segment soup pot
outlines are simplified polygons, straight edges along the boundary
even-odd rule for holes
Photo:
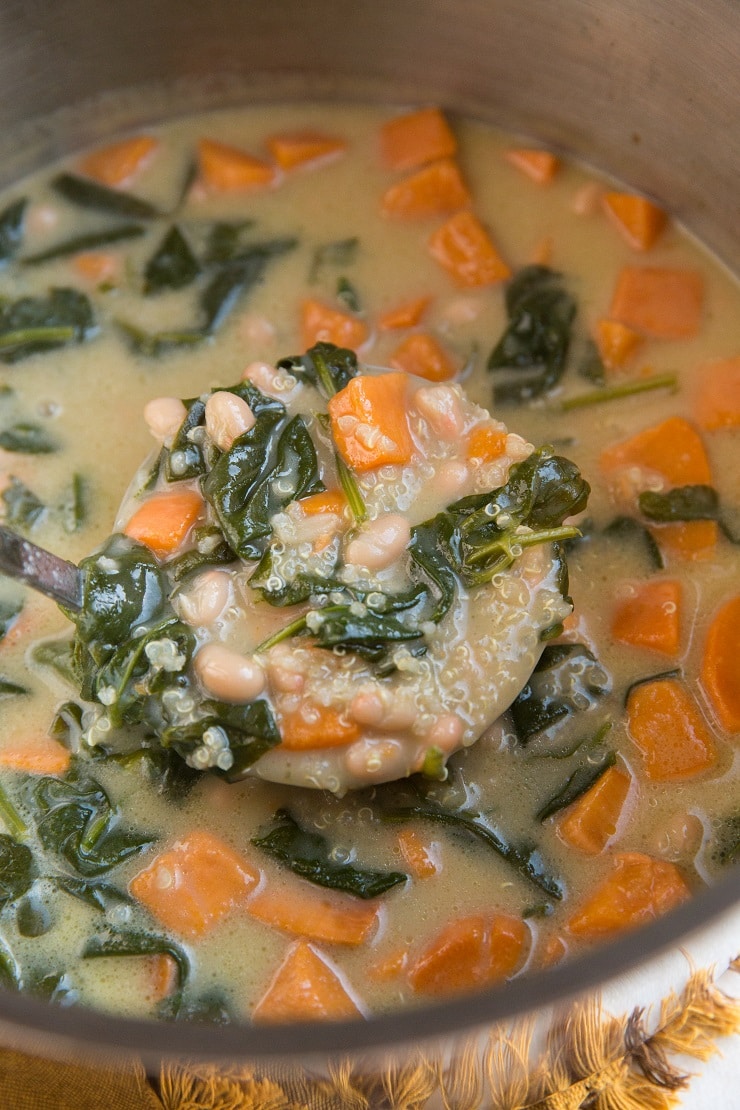
[[[489,0],[235,0],[120,0],[108,4],[84,0],[0,0],[0,185],[108,135],[192,110],[263,100],[346,98],[395,103],[433,103],[489,121],[524,137],[532,137],[657,197],[729,267],[740,271],[740,226],[737,182],[740,169],[740,8],[734,0]],[[715,960],[733,933],[740,938],[738,873],[654,925],[559,968],[466,998],[365,1022],[323,1026],[274,1028],[175,1026],[118,1019],[82,1010],[60,1010],[19,994],[0,994],[0,1039],[39,1052],[70,1052],[70,1048],[134,1054],[152,1066],[176,1054],[213,1061],[252,1061],[323,1069],[336,1055],[367,1068],[392,1055],[401,1061],[429,1042],[448,1050],[499,1022],[546,1008],[619,977],[632,968],[660,970],[658,991],[678,981],[679,946],[696,943]],[[646,998],[623,998],[628,1006]]]

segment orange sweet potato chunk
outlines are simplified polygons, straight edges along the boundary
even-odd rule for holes
[[[627,798],[632,780],[630,774],[624,769],[615,766],[607,769],[591,788],[566,810],[558,824],[558,834],[565,843],[589,855],[596,855],[603,851],[615,834],[624,804]]]
[[[127,536],[144,544],[159,558],[165,558],[177,551],[202,513],[204,505],[201,495],[192,489],[166,491],[153,494],[139,506],[125,526],[124,531]]]
[[[711,361],[700,368],[697,379],[698,385],[694,408],[697,421],[701,427],[712,431],[722,428],[733,428],[740,427],[740,356],[732,358]]]
[[[206,186],[216,192],[232,192],[253,190],[271,185],[276,173],[271,165],[245,152],[227,144],[204,138],[198,141],[198,159],[201,178]]]
[[[431,878],[439,872],[439,866],[435,859],[434,845],[429,845],[419,834],[416,830],[406,826],[398,833],[398,843],[402,858],[409,870],[415,878],[421,879]]]
[[[629,734],[642,755],[647,779],[658,782],[676,782],[692,778],[709,770],[716,764],[717,756],[714,739],[702,716],[697,703],[683,684],[674,678],[644,682],[631,690],[627,705],[627,726]]]
[[[332,343],[337,346],[358,350],[368,338],[368,329],[366,324],[356,316],[330,307],[317,300],[310,299],[303,302],[301,309],[302,344],[307,349],[320,342]]]
[[[681,583],[677,580],[662,579],[658,580],[649,580],[636,586],[633,595],[619,602],[612,615],[611,634],[616,641],[630,645],[656,651],[669,656],[677,656],[680,645],[681,605],[682,596]]]
[[[704,288],[702,276],[697,271],[652,267],[637,267],[627,266],[620,271],[614,291],[609,312],[610,318],[655,338],[674,339],[691,338],[698,333],[702,319]]]
[[[355,947],[364,944],[377,925],[378,909],[374,902],[361,900],[340,893],[319,890],[308,882],[297,879],[282,886],[268,882],[248,899],[245,909],[250,916],[273,928],[316,941]]]
[[[400,303],[385,312],[378,318],[378,327],[382,330],[394,330],[416,326],[420,321],[431,299],[428,295]]]
[[[608,217],[629,246],[638,251],[647,251],[652,247],[665,227],[666,217],[662,209],[646,198],[634,194],[610,191],[603,194],[602,204]]]
[[[319,493],[302,498],[298,502],[304,515],[313,517],[323,514],[343,515],[347,507],[347,500],[342,490],[326,490]]]
[[[359,725],[344,714],[333,708],[305,702],[297,709],[289,713],[281,714],[279,723],[283,748],[292,751],[300,751],[336,747],[351,743],[359,738],[361,731]]]
[[[544,150],[525,148],[512,148],[505,152],[506,160],[536,183],[543,185],[548,184],[552,181],[560,166],[560,161],[553,153]]]
[[[380,137],[382,159],[388,167],[395,170],[409,170],[430,162],[454,156],[457,146],[456,138],[442,112],[436,108],[426,108],[390,119],[382,127]]]
[[[740,732],[740,594],[725,602],[714,616],[709,628],[704,647],[701,671],[701,684],[722,727],[730,732]]]
[[[414,992],[438,996],[446,996],[486,985],[510,977],[522,964],[531,939],[528,927],[521,919],[502,914],[491,916],[475,915],[459,919],[444,927],[411,962],[408,971],[408,980]]]
[[[432,335],[420,332],[409,335],[390,355],[389,362],[393,368],[433,382],[448,381],[456,375],[457,369],[450,355]]]
[[[31,775],[62,775],[68,770],[71,758],[70,752],[50,736],[34,734],[27,736],[11,738],[0,747],[0,766]]]
[[[508,279],[511,275],[510,268],[499,255],[487,231],[477,218],[470,211],[463,211],[454,215],[431,236],[428,245],[429,253],[450,275],[455,283],[463,287],[478,287],[496,283]]]
[[[410,176],[394,183],[384,193],[381,202],[381,210],[384,216],[399,219],[421,219],[456,211],[471,204],[471,197],[456,161],[445,159],[423,167]]]
[[[292,945],[265,992],[255,1005],[252,1015],[254,1022],[265,1023],[308,1022],[359,1017],[361,1013],[357,1005],[343,984],[338,974],[330,965],[326,957],[305,941],[299,940]]]
[[[659,474],[673,487],[700,484],[711,484],[712,479],[708,457],[700,435],[686,419],[676,416],[643,430],[630,438],[607,447],[600,455],[600,466],[605,473],[610,474],[623,468],[636,467]]]
[[[507,433],[488,425],[482,425],[472,430],[467,439],[467,455],[468,459],[486,463],[501,457],[505,453],[507,444]]]
[[[243,902],[258,880],[259,874],[249,861],[216,836],[204,830],[196,830],[159,854],[149,866],[135,876],[129,886],[130,893],[146,907],[161,925],[179,936],[196,939],[211,931],[226,915]]]
[[[567,928],[572,935],[585,939],[605,937],[645,924],[656,919],[688,898],[690,892],[678,868],[671,863],[654,859],[641,853],[624,853],[614,856],[611,873],[569,920]]]
[[[621,369],[639,348],[643,342],[643,337],[637,332],[621,323],[607,319],[601,319],[596,326],[595,339],[602,361],[607,369]]]
[[[280,168],[288,171],[303,165],[343,153],[347,148],[347,142],[343,139],[311,131],[271,135],[266,141],[266,145],[271,155]]]
[[[408,417],[408,375],[400,371],[377,376],[357,375],[338,393],[331,398],[328,404],[333,436],[340,454],[348,466],[359,472],[364,472],[383,465],[404,464],[410,461],[414,452]]]
[[[119,188],[130,183],[145,166],[160,144],[156,138],[145,134],[120,141],[92,152],[84,157],[79,164],[80,172],[111,188]]]

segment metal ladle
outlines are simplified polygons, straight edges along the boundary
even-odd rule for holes
[[[30,586],[67,609],[78,611],[82,608],[82,574],[76,565],[51,553],[23,538],[8,528],[0,526],[0,572]]]

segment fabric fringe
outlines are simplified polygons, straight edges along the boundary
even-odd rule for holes
[[[639,1008],[619,1018],[606,1014],[598,998],[572,1004],[555,1014],[540,1060],[531,1061],[535,1019],[525,1019],[506,1032],[495,1030],[486,1038],[471,1038],[457,1046],[452,1056],[420,1051],[405,1060],[368,1073],[355,1069],[348,1060],[333,1063],[325,1076],[281,1066],[265,1069],[166,1066],[162,1071],[159,1090],[164,1110],[423,1110],[436,1094],[445,1110],[622,1110],[669,1110],[677,1104],[679,1092],[687,1086],[691,1077],[673,1061],[673,1056],[705,1061],[719,1050],[716,1040],[740,1032],[740,1003],[728,997],[715,985],[711,970],[694,970],[681,994],[673,993],[662,1002],[656,1029],[648,1033],[646,1012]],[[740,955],[730,966],[740,973]]]

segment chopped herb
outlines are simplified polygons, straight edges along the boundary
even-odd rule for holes
[[[0,494],[5,506],[5,520],[7,524],[19,529],[31,529],[46,512],[46,507],[40,499],[23,483],[17,477],[10,475],[9,484]]]
[[[187,241],[178,227],[174,224],[169,230],[155,252],[146,265],[144,277],[144,293],[151,294],[166,290],[173,290],[183,288],[192,283],[200,272],[200,266]]]
[[[593,654],[582,644],[551,644],[546,646],[532,675],[512,705],[510,710],[517,738],[521,745],[526,746],[534,736],[550,728],[579,709],[585,700],[590,706],[609,689],[608,677]]]
[[[24,219],[27,203],[26,198],[22,198],[13,202],[0,213],[0,265],[9,261],[16,255],[20,248],[23,236]]]
[[[69,288],[53,288],[47,297],[25,297],[13,302],[0,302],[0,362],[13,363],[24,358],[74,342],[79,343],[89,338],[94,330],[95,323],[90,300],[79,291]]]
[[[338,279],[336,292],[337,298],[351,312],[355,314],[359,314],[363,311],[358,293],[355,287],[347,278],[342,276]]]
[[[612,386],[605,387],[594,391],[576,395],[561,401],[559,407],[561,411],[568,411],[661,389],[668,389],[675,393],[677,386],[677,378],[675,374],[663,374],[638,379]]]
[[[167,955],[174,961],[177,971],[177,990],[183,990],[190,973],[190,962],[185,950],[165,937],[139,932],[109,932],[105,935],[93,936],[87,942],[82,952],[82,958],[137,957],[156,955]]]
[[[506,306],[509,323],[503,335],[489,356],[487,368],[496,375],[493,400],[498,404],[524,403],[553,389],[563,374],[571,339],[571,328],[576,312],[575,300],[564,288],[562,275],[544,266],[529,266],[518,272],[506,288]]]
[[[39,425],[31,423],[19,423],[0,431],[0,448],[13,453],[34,454],[46,454],[53,453],[58,450],[58,443],[50,437],[45,429]]]
[[[90,210],[101,211],[113,215],[135,219],[153,219],[161,214],[152,204],[130,193],[109,188],[90,179],[67,173],[60,173],[51,182],[51,187],[68,201],[78,207]]]
[[[356,236],[322,245],[315,249],[309,271],[308,280],[311,285],[316,282],[325,266],[332,266],[343,267],[349,265],[355,260],[359,245],[359,240]]]
[[[76,236],[58,243],[38,253],[26,256],[20,260],[24,266],[35,266],[88,251],[94,251],[121,242],[138,238],[145,234],[145,228],[136,224],[129,224],[106,228]]]
[[[286,809],[279,809],[275,815],[272,826],[268,832],[251,840],[253,844],[284,864],[295,874],[317,885],[350,894],[363,899],[375,898],[407,880],[409,876],[400,872],[361,868],[352,863],[339,863],[333,855],[333,851],[328,842],[323,836],[303,829]]]
[[[540,809],[535,816],[542,823],[550,817],[571,805],[589,790],[601,778],[605,771],[616,763],[616,754],[612,751],[607,751],[598,762],[594,764],[590,762],[576,768],[563,785]]]

